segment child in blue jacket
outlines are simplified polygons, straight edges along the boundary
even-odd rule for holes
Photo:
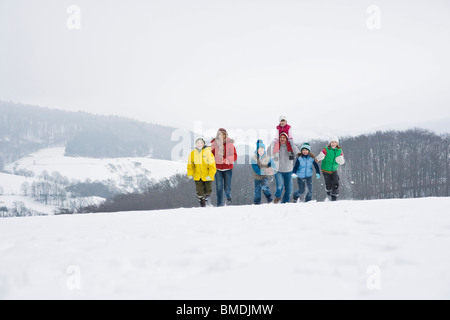
[[[297,159],[293,172],[293,178],[297,178],[299,190],[294,193],[294,203],[297,203],[299,198],[305,191],[306,186],[308,191],[305,198],[305,202],[308,202],[312,200],[313,184],[312,186],[313,166],[314,166],[316,173],[316,179],[320,179],[320,169],[315,156],[311,151],[310,143],[304,143],[301,147],[301,151]]]
[[[268,181],[270,177],[274,175],[274,167],[275,165],[270,156],[267,155],[265,146],[262,140],[258,140],[255,154],[251,157],[251,165],[253,169],[255,184],[254,205],[260,205],[262,200],[261,192],[263,192],[265,196],[268,203],[272,203],[273,199],[270,189]]]

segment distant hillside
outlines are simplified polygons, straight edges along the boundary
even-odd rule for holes
[[[171,141],[172,128],[128,119],[114,116],[106,116],[94,115],[83,112],[69,112],[33,106],[0,101],[0,168],[38,150],[54,146],[66,146],[66,154],[72,156],[95,157],[93,158],[114,157],[145,156],[151,154],[152,158],[170,160],[171,151],[175,143]]]

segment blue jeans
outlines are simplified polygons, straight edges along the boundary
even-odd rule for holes
[[[305,178],[297,178],[298,186],[299,186],[299,190],[294,193],[294,200],[296,200],[300,198],[305,192],[305,187],[308,189],[305,199],[305,202],[308,202],[312,200],[313,187],[312,178],[313,177],[307,177]]]
[[[219,207],[224,206],[224,201],[223,194],[225,191],[226,198],[231,201],[231,186],[232,174],[232,170],[222,171],[217,170],[215,177],[216,184],[217,202],[217,206]]]
[[[267,202],[271,203],[273,201],[272,196],[268,182],[268,178],[265,178],[261,179],[255,180],[255,189],[254,204],[258,205],[261,204],[262,196],[261,197],[261,192],[263,192],[267,200]]]
[[[281,172],[277,172],[275,176],[277,189],[276,192],[275,196],[276,198],[280,198],[284,188],[285,190],[284,196],[282,200],[282,203],[288,203],[290,202],[293,191],[293,189],[292,172],[283,173]]]

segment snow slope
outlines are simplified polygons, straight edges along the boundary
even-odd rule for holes
[[[147,158],[111,158],[100,159],[76,157],[68,157],[64,155],[65,147],[56,147],[41,150],[19,160],[4,169],[9,173],[0,173],[0,207],[5,206],[9,208],[13,207],[15,202],[23,202],[27,208],[43,214],[52,214],[58,210],[58,206],[44,205],[33,200],[30,196],[24,198],[21,186],[26,181],[30,186],[35,182],[39,182],[39,177],[45,170],[50,175],[54,172],[60,173],[63,177],[67,177],[72,183],[83,182],[87,180],[103,182],[108,185],[110,181],[115,187],[124,193],[133,191],[140,186],[139,182],[144,178],[157,180],[170,177],[178,173],[186,173],[187,163]],[[83,199],[87,204],[99,203],[103,199],[96,197]],[[28,173],[33,173],[34,177],[25,177],[14,173],[21,171]]]
[[[46,171],[51,174],[53,172],[59,172],[62,176],[67,177],[71,180],[85,181],[87,179],[94,181],[105,181],[111,179],[119,182],[124,176],[142,174],[146,175],[150,178],[158,180],[162,178],[169,177],[177,173],[183,173],[187,171],[185,163],[165,160],[160,160],[142,157],[140,158],[108,158],[102,159],[64,156],[66,148],[62,147],[45,149],[23,158],[5,168],[8,172],[12,173],[16,170],[24,169],[32,172],[37,176]]]
[[[17,195],[21,193],[21,186],[24,182],[28,182],[30,185],[33,181],[33,179],[11,174],[3,173],[0,172],[0,187],[2,191],[2,194],[13,195]]]
[[[450,299],[450,197],[403,200],[351,201],[299,204],[251,206],[201,209],[197,208],[162,211],[87,215],[0,219],[0,298],[57,299],[281,299],[418,299]]]
[[[34,180],[33,178],[28,178],[12,174],[0,173],[0,190],[2,191],[0,195],[0,207],[6,206],[8,208],[12,208],[16,202],[20,202],[24,204],[28,209],[33,210],[40,213],[49,215],[54,213],[58,208],[55,206],[49,205],[45,205],[36,201],[29,197],[26,197],[22,195],[21,187],[24,182],[28,182],[31,186]]]

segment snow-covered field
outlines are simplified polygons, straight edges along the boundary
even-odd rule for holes
[[[42,150],[20,160],[6,167],[6,170],[11,173],[18,170],[24,169],[32,172],[37,176],[46,171],[50,174],[53,172],[58,172],[63,176],[73,180],[83,181],[87,179],[94,181],[99,181],[114,180],[119,182],[123,177],[128,175],[147,174],[148,178],[159,179],[171,176],[177,173],[184,173],[186,170],[186,163],[164,160],[159,160],[146,157],[136,158],[110,158],[100,159],[77,157],[69,157],[64,155],[65,151],[64,147],[52,148]]]
[[[100,299],[323,299],[418,299],[450,299],[450,197],[404,200],[356,201],[195,209],[89,215],[13,218],[0,220],[0,299]]]
[[[14,175],[15,174],[1,173],[0,171],[0,188],[2,188],[2,194],[13,195],[17,195],[21,193],[21,185],[26,182],[30,183],[34,182],[32,178],[27,178],[22,176]]]
[[[23,183],[27,182],[31,185],[34,180],[33,178],[28,178],[16,175],[4,173],[0,173],[0,188],[2,191],[0,195],[0,206],[5,206],[9,208],[13,207],[15,202],[20,202],[26,205],[27,208],[34,210],[42,214],[52,215],[58,207],[50,205],[45,205],[36,201],[29,197],[26,197],[22,195],[21,187]]]
[[[24,197],[22,186],[26,181],[30,187],[35,182],[39,182],[40,177],[45,170],[51,176],[55,171],[72,183],[83,182],[87,179],[113,185],[124,193],[134,191],[142,179],[157,180],[186,172],[186,163],[180,162],[154,159],[145,157],[137,158],[110,158],[100,159],[64,156],[65,150],[64,146],[40,150],[5,167],[5,173],[0,173],[0,207],[12,208],[18,202],[23,203],[25,207],[41,214],[52,214],[59,209],[54,205],[44,205],[32,199],[30,195]],[[89,197],[82,200],[88,204],[94,204],[105,200],[97,197]],[[26,173],[27,177],[20,175]]]

